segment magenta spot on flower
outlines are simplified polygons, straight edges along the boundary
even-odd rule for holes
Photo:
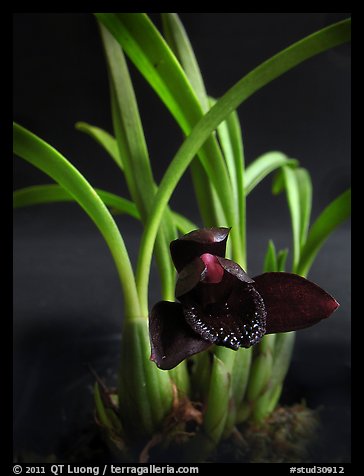
[[[224,270],[217,258],[213,255],[209,253],[203,253],[200,257],[206,267],[206,272],[204,276],[203,282],[207,283],[216,284],[221,282],[224,274]]]

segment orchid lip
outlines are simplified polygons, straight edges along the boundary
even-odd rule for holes
[[[205,253],[199,257],[203,262],[205,264],[206,270],[201,280],[206,283],[216,284],[221,282],[223,278],[224,272],[223,268],[216,257],[209,253]]]

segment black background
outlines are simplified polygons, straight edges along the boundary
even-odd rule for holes
[[[66,434],[71,419],[82,420],[74,396],[84,392],[86,402],[89,398],[87,386],[92,380],[83,364],[90,363],[103,374],[117,366],[118,338],[122,316],[122,301],[112,260],[97,231],[75,204],[56,204],[17,210],[14,215],[14,425],[16,450],[52,451],[56,433]],[[114,164],[90,138],[74,129],[74,123],[82,119],[112,132],[106,70],[95,19],[89,14],[14,14],[13,47],[13,118],[56,147],[96,186],[127,196],[125,185]],[[247,165],[259,155],[270,150],[280,150],[297,159],[310,171],[314,187],[313,219],[334,198],[350,186],[350,46],[344,45],[309,60],[262,89],[239,108]],[[297,334],[297,344],[287,384],[287,400],[305,397],[311,406],[325,405],[328,428],[325,452],[349,462],[350,294],[350,226],[348,222],[334,233],[320,253],[309,277],[336,297],[341,306],[332,319]],[[210,95],[218,97],[255,66],[295,41],[329,24],[348,17],[350,13],[180,13],[181,18],[190,37]],[[269,178],[248,197],[248,250],[250,275],[260,273],[268,239],[273,238],[279,247],[291,246],[289,215],[284,197],[271,197]],[[169,162],[183,140],[178,127],[140,75],[131,67],[132,74],[156,180],[160,180]],[[200,224],[189,175],[185,175],[172,199],[173,207]],[[51,181],[44,175],[16,157],[14,163],[14,188]],[[134,262],[141,228],[126,217],[117,217]],[[152,273],[152,300],[159,299],[156,276]],[[84,420],[90,418],[89,409],[83,408]],[[153,21],[160,25],[158,14],[151,14]]]

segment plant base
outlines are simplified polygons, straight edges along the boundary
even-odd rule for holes
[[[280,463],[284,462],[297,463],[313,462],[315,446],[320,436],[320,411],[307,408],[304,404],[296,404],[289,407],[278,407],[263,424],[245,423],[235,430],[229,438],[222,442],[216,451],[208,458],[207,462],[218,463]],[[32,453],[24,453],[17,455],[16,462],[28,463],[33,462],[83,463],[122,462],[118,456],[110,453],[110,449],[100,434],[100,429],[95,425],[78,435],[72,435],[68,441],[61,445],[56,454],[42,456]],[[135,459],[133,463],[141,462],[139,458],[144,457],[144,462],[162,462],[171,463],[176,462],[173,455],[167,451],[163,454],[158,444],[148,452],[148,461],[145,460],[145,452]]]
[[[319,411],[310,409],[303,404],[298,404],[288,407],[278,407],[267,420],[260,424],[247,423],[236,429],[228,439],[221,443],[214,457],[215,462],[260,463],[299,463],[312,462],[315,445],[320,433]]]

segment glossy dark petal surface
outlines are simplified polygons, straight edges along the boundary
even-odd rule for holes
[[[247,273],[235,262],[231,260],[221,257],[216,257],[218,261],[224,269],[225,271],[239,279],[241,281],[248,283],[253,283],[254,281],[253,279],[249,277]]]
[[[203,339],[191,329],[191,327],[186,323],[181,304],[165,301],[161,301],[154,306],[151,312],[149,320],[149,329],[151,345],[151,360],[155,362],[158,367],[164,370],[172,369],[185,359],[194,354],[206,350],[211,344]]]
[[[175,292],[175,296],[178,298],[183,295],[189,292],[198,285],[203,278],[206,272],[206,268],[204,263],[200,258],[196,258],[186,265],[181,271],[178,275],[176,285]]]
[[[236,350],[240,347],[249,347],[259,342],[265,332],[266,313],[263,300],[260,295],[251,284],[241,282],[234,277],[233,287],[227,299],[206,305],[203,305],[194,298],[197,296],[191,293],[182,298],[183,310],[186,320],[193,330],[200,334],[202,338],[210,342]]]
[[[190,262],[195,258],[207,253],[223,257],[225,256],[226,248],[226,243],[230,229],[222,227],[218,228],[204,228],[197,230],[195,230],[171,242],[170,246],[171,256],[174,264],[178,272],[179,272]]]
[[[261,295],[264,301],[267,312],[267,320],[266,327],[267,333],[287,332],[301,329],[315,324],[321,320],[328,317],[336,310],[339,305],[336,300],[325,291],[317,285],[302,277],[291,273],[282,273],[273,272],[263,274],[254,278],[255,281],[254,286]]]

